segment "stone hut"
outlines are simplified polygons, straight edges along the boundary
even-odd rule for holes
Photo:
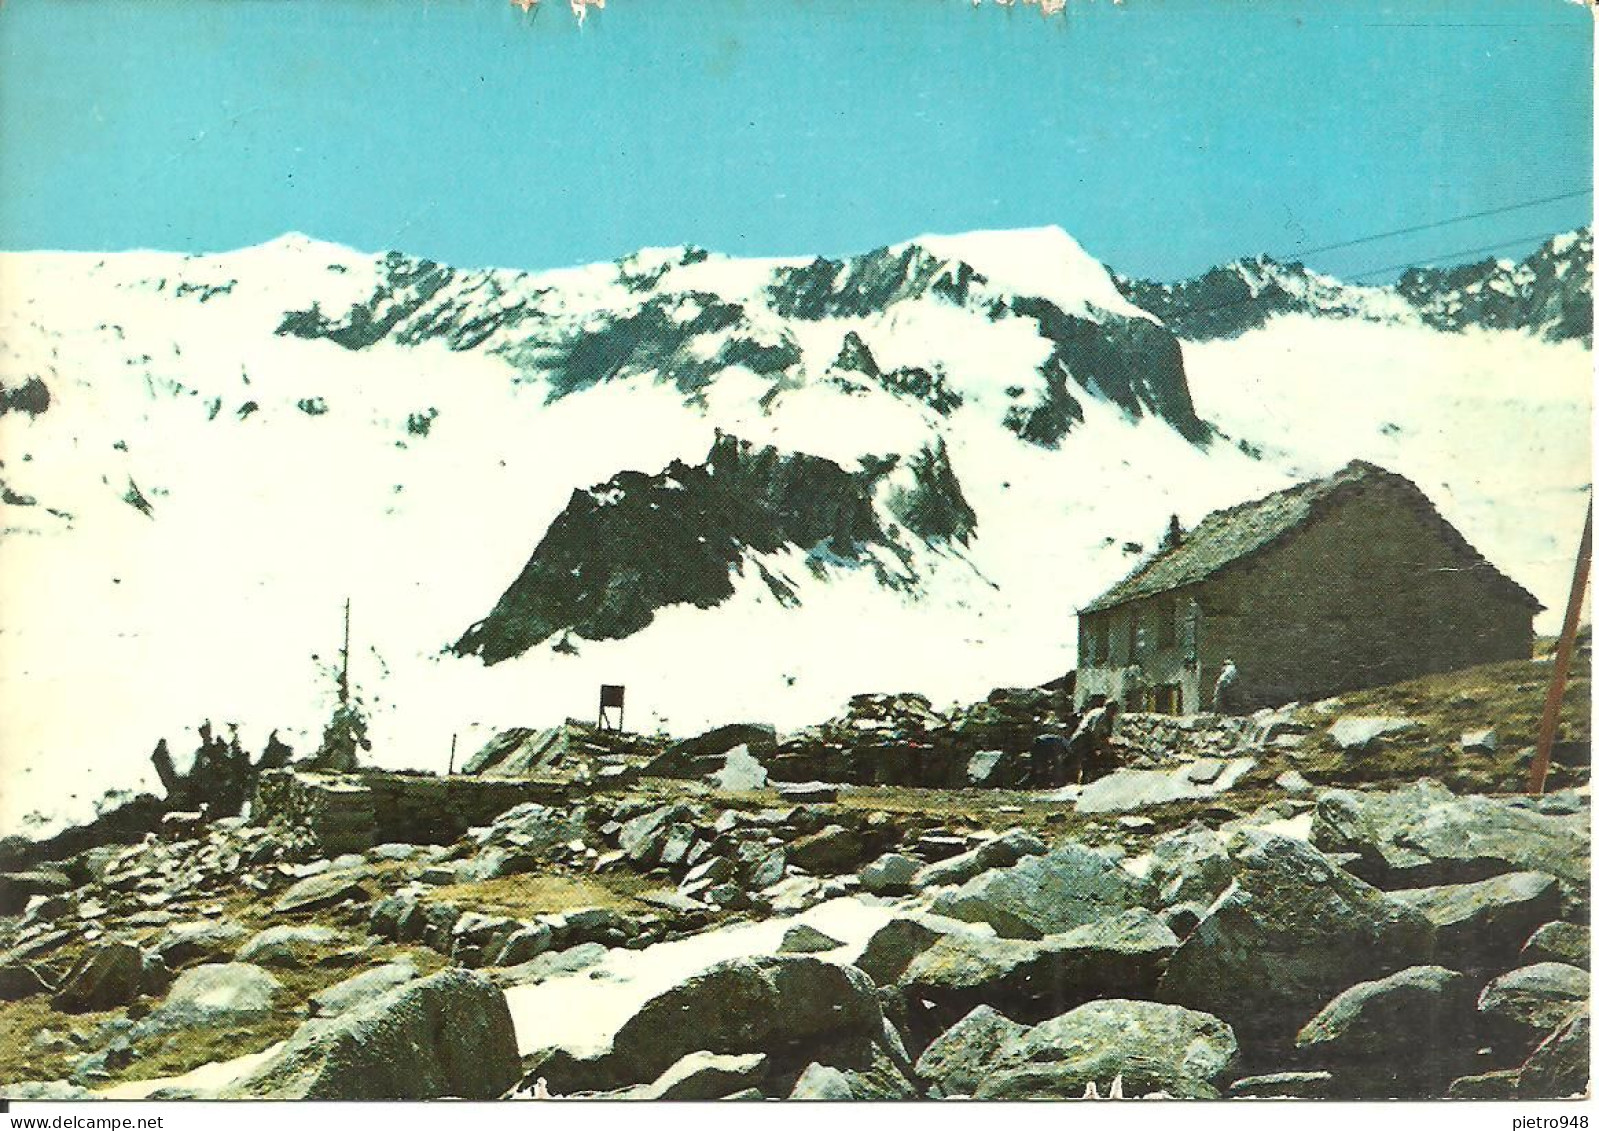
[[[1415,483],[1369,463],[1357,460],[1333,474],[1210,515],[1186,536],[1174,529],[1160,550],[1079,613],[1078,672],[1075,695],[1079,708],[1097,695],[1119,701],[1125,709],[1190,714],[1211,709],[1212,688],[1229,658],[1239,669],[1240,706],[1253,707],[1313,699],[1435,672],[1531,656],[1536,599],[1486,560],[1436,509]]]

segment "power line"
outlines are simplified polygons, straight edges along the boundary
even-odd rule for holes
[[[1366,244],[1380,240],[1442,227],[1475,219],[1504,214],[1528,208],[1592,195],[1592,188],[1575,190],[1549,196],[1479,211],[1445,219],[1401,228],[1331,244],[1293,251],[1294,256],[1304,256]]]
[[[1493,244],[1483,245],[1446,254],[1427,266],[1438,267],[1447,265],[1447,261],[1514,246],[1535,240],[1543,242],[1563,233],[1530,234],[1501,241]],[[1347,279],[1357,279],[1384,272],[1417,266],[1412,260],[1347,275]]]
[[[1555,232],[1527,235],[1493,244],[1443,253],[1433,257],[1433,266],[1454,259],[1533,241],[1546,241],[1564,233],[1565,229]],[[1209,305],[1165,312],[1160,315],[1163,321],[1168,323],[1191,316],[1237,307],[1266,297],[1267,292],[1260,293]],[[1418,265],[1413,260],[1339,276],[1344,280],[1354,280]]]
[[[1592,195],[1592,188],[1582,188],[1411,226],[1390,230],[1348,240],[1292,252],[1296,258],[1356,246],[1491,216],[1506,214],[1528,208]],[[1562,232],[1531,235],[1470,249],[1463,249],[1432,257],[1433,265],[1453,259],[1498,249],[1531,240],[1546,240]],[[1251,295],[1211,305],[1167,312],[1162,318],[1169,320],[1226,309],[1254,301],[1263,295]],[[1414,260],[1352,273],[1340,272],[1338,278],[1350,281],[1418,265]]]

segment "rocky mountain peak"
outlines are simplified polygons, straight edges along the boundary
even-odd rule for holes
[[[1520,330],[1551,341],[1574,339],[1592,342],[1592,232],[1587,228],[1551,239],[1520,262],[1493,258],[1452,267],[1407,269],[1394,284],[1378,286],[1355,285],[1315,272],[1298,262],[1283,263],[1263,255],[1218,266],[1190,280],[1162,283],[1116,276],[1116,284],[1126,299],[1158,317],[1181,338],[1194,341],[1234,338],[1286,313],[1400,324],[1418,324],[1455,333],[1472,327],[1496,330]]]

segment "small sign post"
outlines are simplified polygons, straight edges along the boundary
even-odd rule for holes
[[[602,730],[620,731],[623,726],[625,690],[624,685],[610,685],[602,684],[600,691],[600,700],[597,727]],[[613,709],[616,712],[614,722],[609,714]]]

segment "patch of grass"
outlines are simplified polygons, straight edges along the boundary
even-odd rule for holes
[[[17,1001],[0,1003],[0,1080],[11,1081],[52,1080],[66,1078],[77,1061],[92,1050],[76,1045],[60,1050],[40,1050],[32,1042],[41,1031],[47,1030],[65,1037],[73,1031],[92,1031],[121,1011],[74,1014],[59,1013],[51,1008],[49,993],[42,993]]]
[[[430,901],[453,903],[465,909],[526,919],[538,914],[567,911],[590,907],[610,908],[622,911],[644,913],[653,910],[632,897],[638,893],[662,886],[663,881],[624,870],[593,875],[529,873],[499,877],[489,880],[442,886],[431,892]]]
[[[305,966],[267,968],[282,985],[269,1018],[222,1027],[185,1029],[149,1037],[136,1046],[140,1054],[117,1079],[124,1081],[144,1080],[181,1074],[210,1062],[227,1060],[262,1050],[290,1036],[306,1019],[311,996],[366,969],[406,956],[424,977],[446,965],[446,959],[427,948],[386,945],[363,952],[335,943],[309,950]]]
[[[446,966],[444,957],[420,945],[412,947],[385,944],[365,951],[337,943],[308,950],[307,962],[301,967],[268,967],[281,985],[270,1016],[219,1027],[189,1028],[149,1036],[135,1043],[136,1056],[123,1070],[111,1072],[110,1084],[178,1075],[213,1061],[223,1061],[261,1050],[288,1037],[306,1019],[308,1002],[315,993],[366,969],[406,956],[423,976]],[[122,1009],[94,1013],[64,1014],[52,1010],[48,992],[0,1005],[0,1080],[12,1081],[68,1079],[79,1059],[105,1046],[109,1039],[63,1049],[40,1050],[32,1045],[38,1032],[47,1029],[65,1036],[73,1031],[93,1033],[115,1017],[145,1014],[159,1004],[159,999],[144,997],[132,1007],[132,1014]]]
[[[1350,692],[1338,697],[1335,711],[1300,710],[1298,719],[1317,728],[1289,760],[1317,785],[1404,783],[1431,776],[1457,791],[1523,792],[1554,666],[1547,660],[1535,659],[1476,667],[1428,676],[1385,687]],[[1561,789],[1588,781],[1591,743],[1591,658],[1575,657],[1559,717],[1556,754],[1546,788]],[[1416,730],[1383,738],[1372,752],[1352,753],[1338,750],[1326,730],[1339,716],[1406,716],[1421,724]],[[1493,754],[1467,753],[1459,747],[1462,733],[1485,729],[1495,730],[1499,747]]]

